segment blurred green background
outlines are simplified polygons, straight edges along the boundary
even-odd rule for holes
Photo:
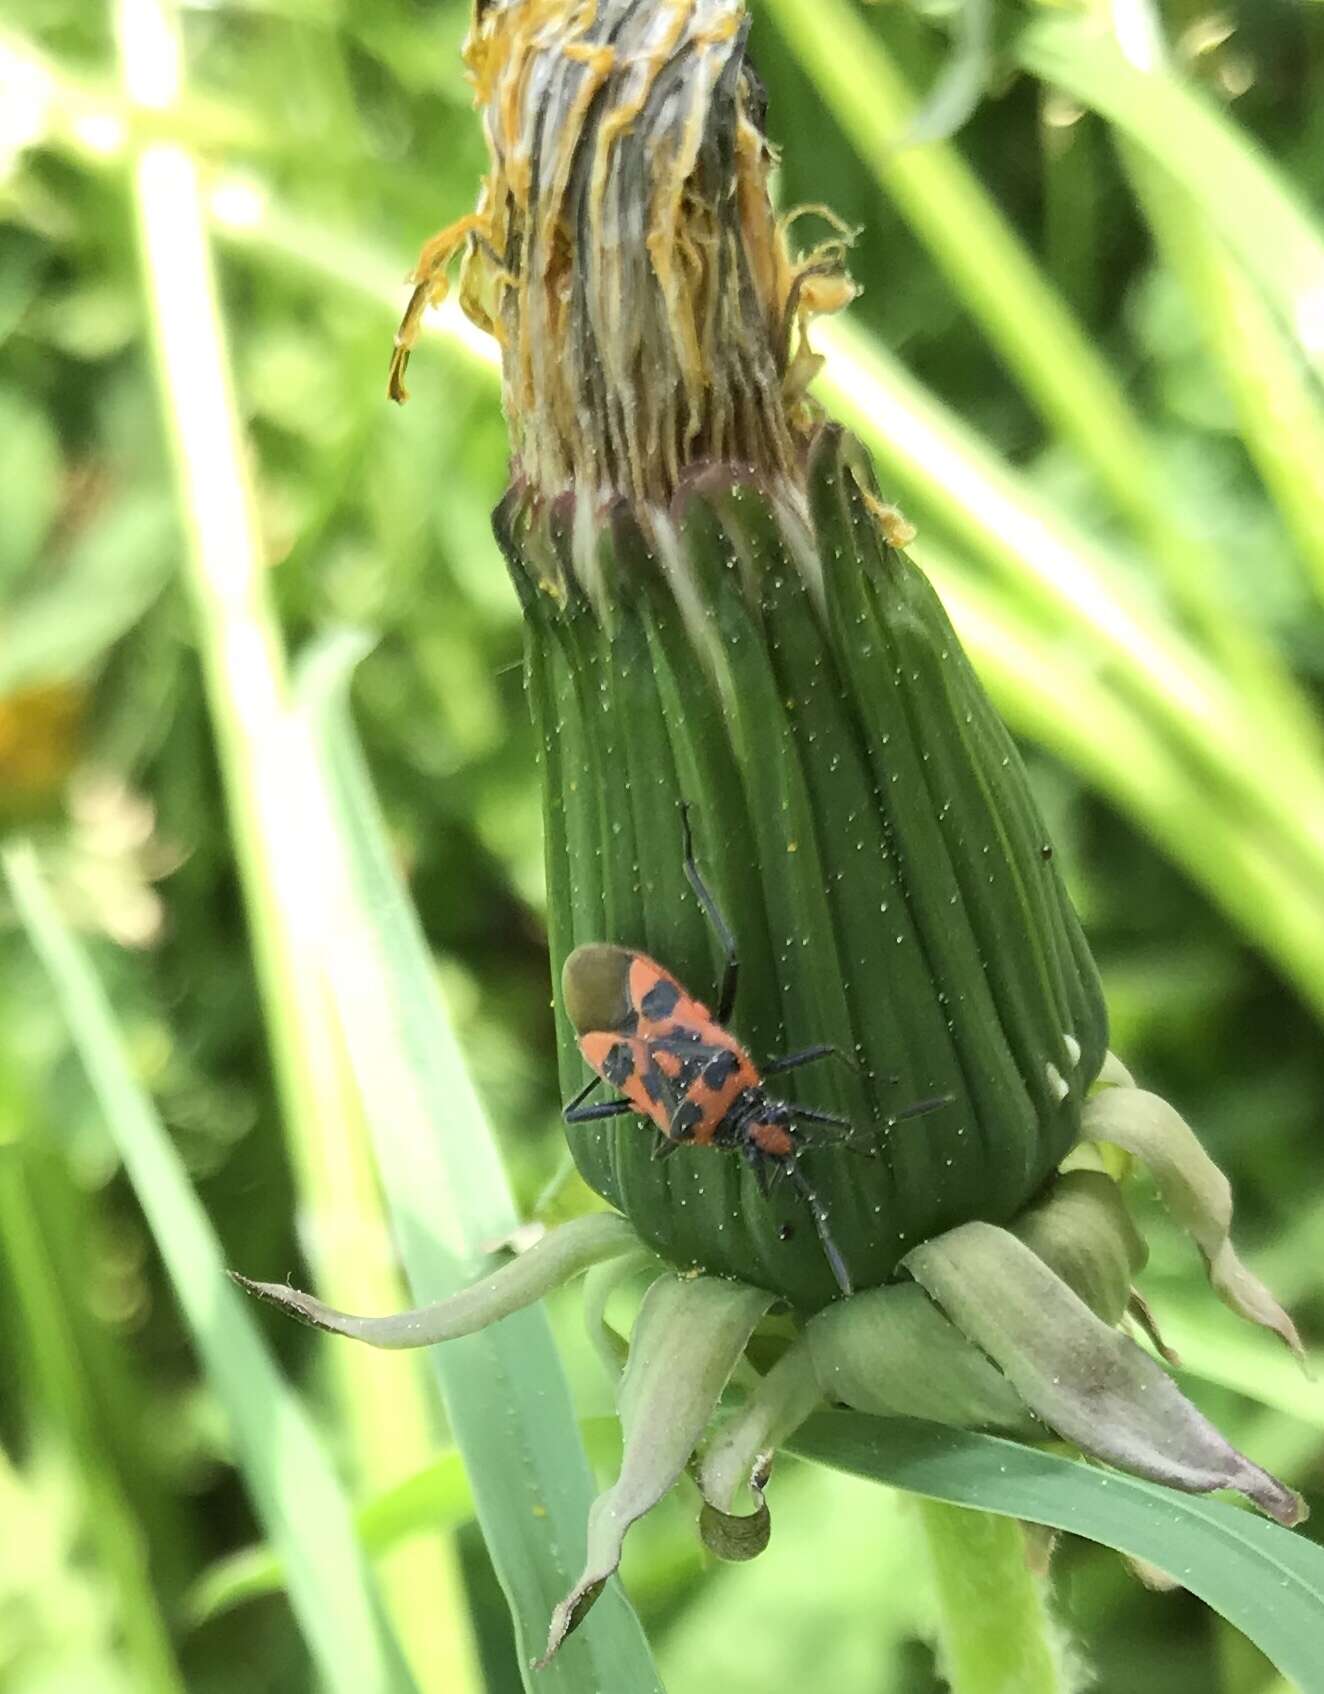
[[[1022,741],[1110,993],[1115,1047],[1144,1082],[1180,1105],[1234,1181],[1245,1253],[1317,1338],[1324,1306],[1324,782],[1319,705],[1324,666],[1324,251],[1310,210],[1324,199],[1324,7],[1312,0],[1123,0],[1101,7],[755,0],[754,56],[768,88],[785,204],[824,200],[862,230],[851,268],[863,287],[819,392],[864,432],[999,702]],[[10,0],[0,21],[0,819],[31,834],[59,907],[89,944],[137,1078],[150,1092],[233,1266],[307,1284],[312,1261],[337,1263],[344,1303],[388,1303],[391,1277],[373,1177],[291,1134],[278,1094],[234,846],[200,653],[217,650],[216,614],[187,564],[198,499],[179,489],[154,345],[170,345],[139,251],[143,147],[198,160],[252,492],[260,576],[289,650],[338,625],[372,633],[354,697],[366,757],[471,1065],[525,1213],[563,1170],[541,899],[539,802],[516,607],[487,525],[505,477],[505,437],[492,368],[446,329],[419,351],[403,411],[383,396],[390,342],[416,245],[472,205],[484,158],[458,56],[469,0],[216,0],[181,9],[184,92],[159,111],[134,79],[170,11],[136,0],[114,9],[77,0]],[[222,1561],[259,1538],[222,1415],[44,973],[0,895],[0,1687],[8,1694],[298,1690],[320,1686],[284,1597],[207,1599]],[[774,1548],[751,1567],[715,1567],[698,1550],[692,1498],[678,1493],[631,1537],[624,1574],[672,1694],[829,1686],[838,1694],[940,1689],[904,1500],[789,1461],[776,1482]],[[371,1355],[344,1366],[314,1336],[274,1323],[267,1332],[361,1502],[433,1465],[448,1528],[395,1540],[380,1569],[422,1688],[518,1690],[505,1606],[412,1367]],[[1151,1201],[1146,1291],[1187,1362],[1187,1388],[1238,1444],[1319,1498],[1324,1396],[1214,1303],[1188,1250]],[[1189,1596],[1150,1593],[1108,1552],[1070,1542],[1057,1555],[1057,1611],[1101,1689],[1271,1694],[1268,1664]],[[594,1457],[612,1460],[607,1388],[568,1308],[553,1312]],[[914,135],[966,118],[955,139],[901,149],[909,89],[937,91]]]

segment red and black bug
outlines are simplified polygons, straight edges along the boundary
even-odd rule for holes
[[[726,960],[716,1015],[687,992],[674,976],[644,953],[609,944],[585,944],[568,956],[563,973],[564,1002],[594,1076],[563,1110],[566,1123],[577,1124],[633,1112],[652,1121],[660,1133],[654,1156],[665,1159],[686,1145],[734,1150],[750,1164],[763,1194],[779,1176],[788,1179],[808,1205],[826,1257],[842,1293],[852,1292],[848,1269],[829,1229],[827,1212],[800,1167],[797,1156],[815,1143],[800,1132],[800,1125],[824,1126],[834,1139],[845,1140],[852,1128],[845,1117],[774,1098],[763,1084],[766,1076],[785,1073],[838,1053],[831,1044],[817,1044],[768,1062],[760,1072],[728,1025],[734,1003],[740,968],[734,938],[695,862],[688,816],[684,826],[684,872],[721,944]],[[602,1080],[619,1090],[621,1098],[594,1104],[585,1101]],[[946,1102],[947,1098],[920,1102],[897,1116],[912,1116]]]

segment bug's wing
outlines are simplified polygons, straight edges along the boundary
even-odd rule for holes
[[[655,1043],[657,1047],[673,1047],[683,1064],[686,1082],[714,1095],[720,1094],[728,1106],[742,1089],[760,1085],[761,1079],[743,1046],[730,1032],[711,1024],[702,1037],[689,1035],[680,1030],[672,1040]]]
[[[711,1023],[711,1017],[706,1007],[692,997],[674,977],[655,961],[642,954],[636,954],[631,962],[628,977],[628,993],[631,1005],[637,1015],[637,1032],[646,1039],[662,1039],[673,1029],[705,1030]]]
[[[674,1108],[673,1083],[656,1066],[652,1043],[638,1036],[627,1036],[611,1031],[589,1032],[580,1038],[579,1047],[587,1063],[627,1100],[639,1114],[652,1120],[665,1134],[668,1130]]]

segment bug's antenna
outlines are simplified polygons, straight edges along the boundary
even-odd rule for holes
[[[845,1261],[830,1232],[827,1212],[794,1157],[785,1162],[784,1168],[792,1184],[808,1204],[826,1258],[842,1294],[849,1297],[854,1291]]]

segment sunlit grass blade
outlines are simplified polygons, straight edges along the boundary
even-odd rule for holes
[[[849,1412],[814,1417],[793,1439],[791,1449],[805,1457],[931,1498],[1069,1531],[1144,1560],[1171,1574],[1255,1642],[1282,1673],[1309,1689],[1318,1683],[1319,1643],[1324,1637],[1324,1550],[1302,1536],[1218,1501],[1196,1498],[998,1438],[899,1419],[874,1419]]]
[[[51,979],[70,1033],[164,1263],[214,1391],[233,1433],[240,1471],[258,1515],[285,1562],[292,1604],[326,1687],[342,1694],[408,1694],[414,1686],[384,1623],[354,1533],[350,1508],[308,1418],[277,1372],[248,1310],[227,1278],[215,1235],[154,1108],[132,1074],[108,1001],[85,955],[61,919],[47,890],[32,848],[21,843],[4,850],[1,863],[19,916]]]
[[[372,1250],[385,1231],[358,1109],[345,1083],[343,1057],[311,939],[321,918],[304,897],[305,842],[298,801],[307,777],[286,732],[286,660],[258,527],[205,220],[201,170],[187,148],[149,133],[130,156],[146,298],[156,350],[166,434],[173,453],[185,536],[184,579],[190,594],[227,809],[288,1143],[305,1223],[304,1245],[322,1293],[337,1304],[355,1297],[395,1304],[400,1292],[393,1266]],[[428,1685],[459,1694],[476,1681],[473,1647],[453,1550],[437,1538],[410,1549],[384,1589],[417,1675]],[[415,1373],[403,1362],[372,1371],[355,1355],[343,1355],[332,1363],[359,1485],[379,1488],[422,1461],[430,1439],[430,1416]],[[184,104],[183,54],[173,0],[118,0],[116,20],[125,95],[141,115]]]
[[[1304,366],[1298,351],[1246,276],[1214,239],[1185,240],[1180,249],[1189,259],[1186,279],[1195,311],[1210,350],[1223,371],[1238,409],[1243,439],[1294,543],[1319,599],[1324,602],[1324,392]],[[1164,244],[1174,256],[1179,250],[1180,226]],[[1156,230],[1163,236],[1162,220],[1156,220]]]
[[[935,545],[916,550],[938,587],[990,693],[1010,723],[1063,761],[1138,823],[1238,926],[1273,958],[1311,1004],[1324,1012],[1324,958],[1315,942],[1317,897],[1309,881],[1294,874],[1271,834],[1224,805],[1218,794],[1167,737],[1155,733],[1152,719],[1095,672],[1066,656],[1032,617]]]
[[[1163,68],[1143,69],[1126,56],[1108,32],[1086,18],[1043,17],[1028,25],[1016,40],[1015,54],[1023,67],[1107,118],[1187,190],[1270,300],[1304,356],[1324,371],[1324,236],[1307,208],[1262,152],[1202,95]]]
[[[473,1277],[519,1221],[494,1142],[448,1014],[418,921],[400,885],[371,788],[350,728],[346,699],[350,670],[363,645],[351,636],[330,639],[313,652],[301,669],[297,696],[325,778],[329,803],[322,869],[328,886],[325,944],[328,974],[373,1137],[396,1236],[414,1300],[421,1305],[442,1298]],[[541,1309],[532,1307],[479,1334],[431,1350],[453,1432],[468,1467],[478,1517],[513,1615],[522,1669],[527,1679],[553,1608],[576,1576],[593,1487],[549,1325]],[[645,1691],[659,1687],[644,1635],[619,1586],[612,1584],[575,1642],[537,1678],[538,1690],[576,1694],[586,1686]]]

